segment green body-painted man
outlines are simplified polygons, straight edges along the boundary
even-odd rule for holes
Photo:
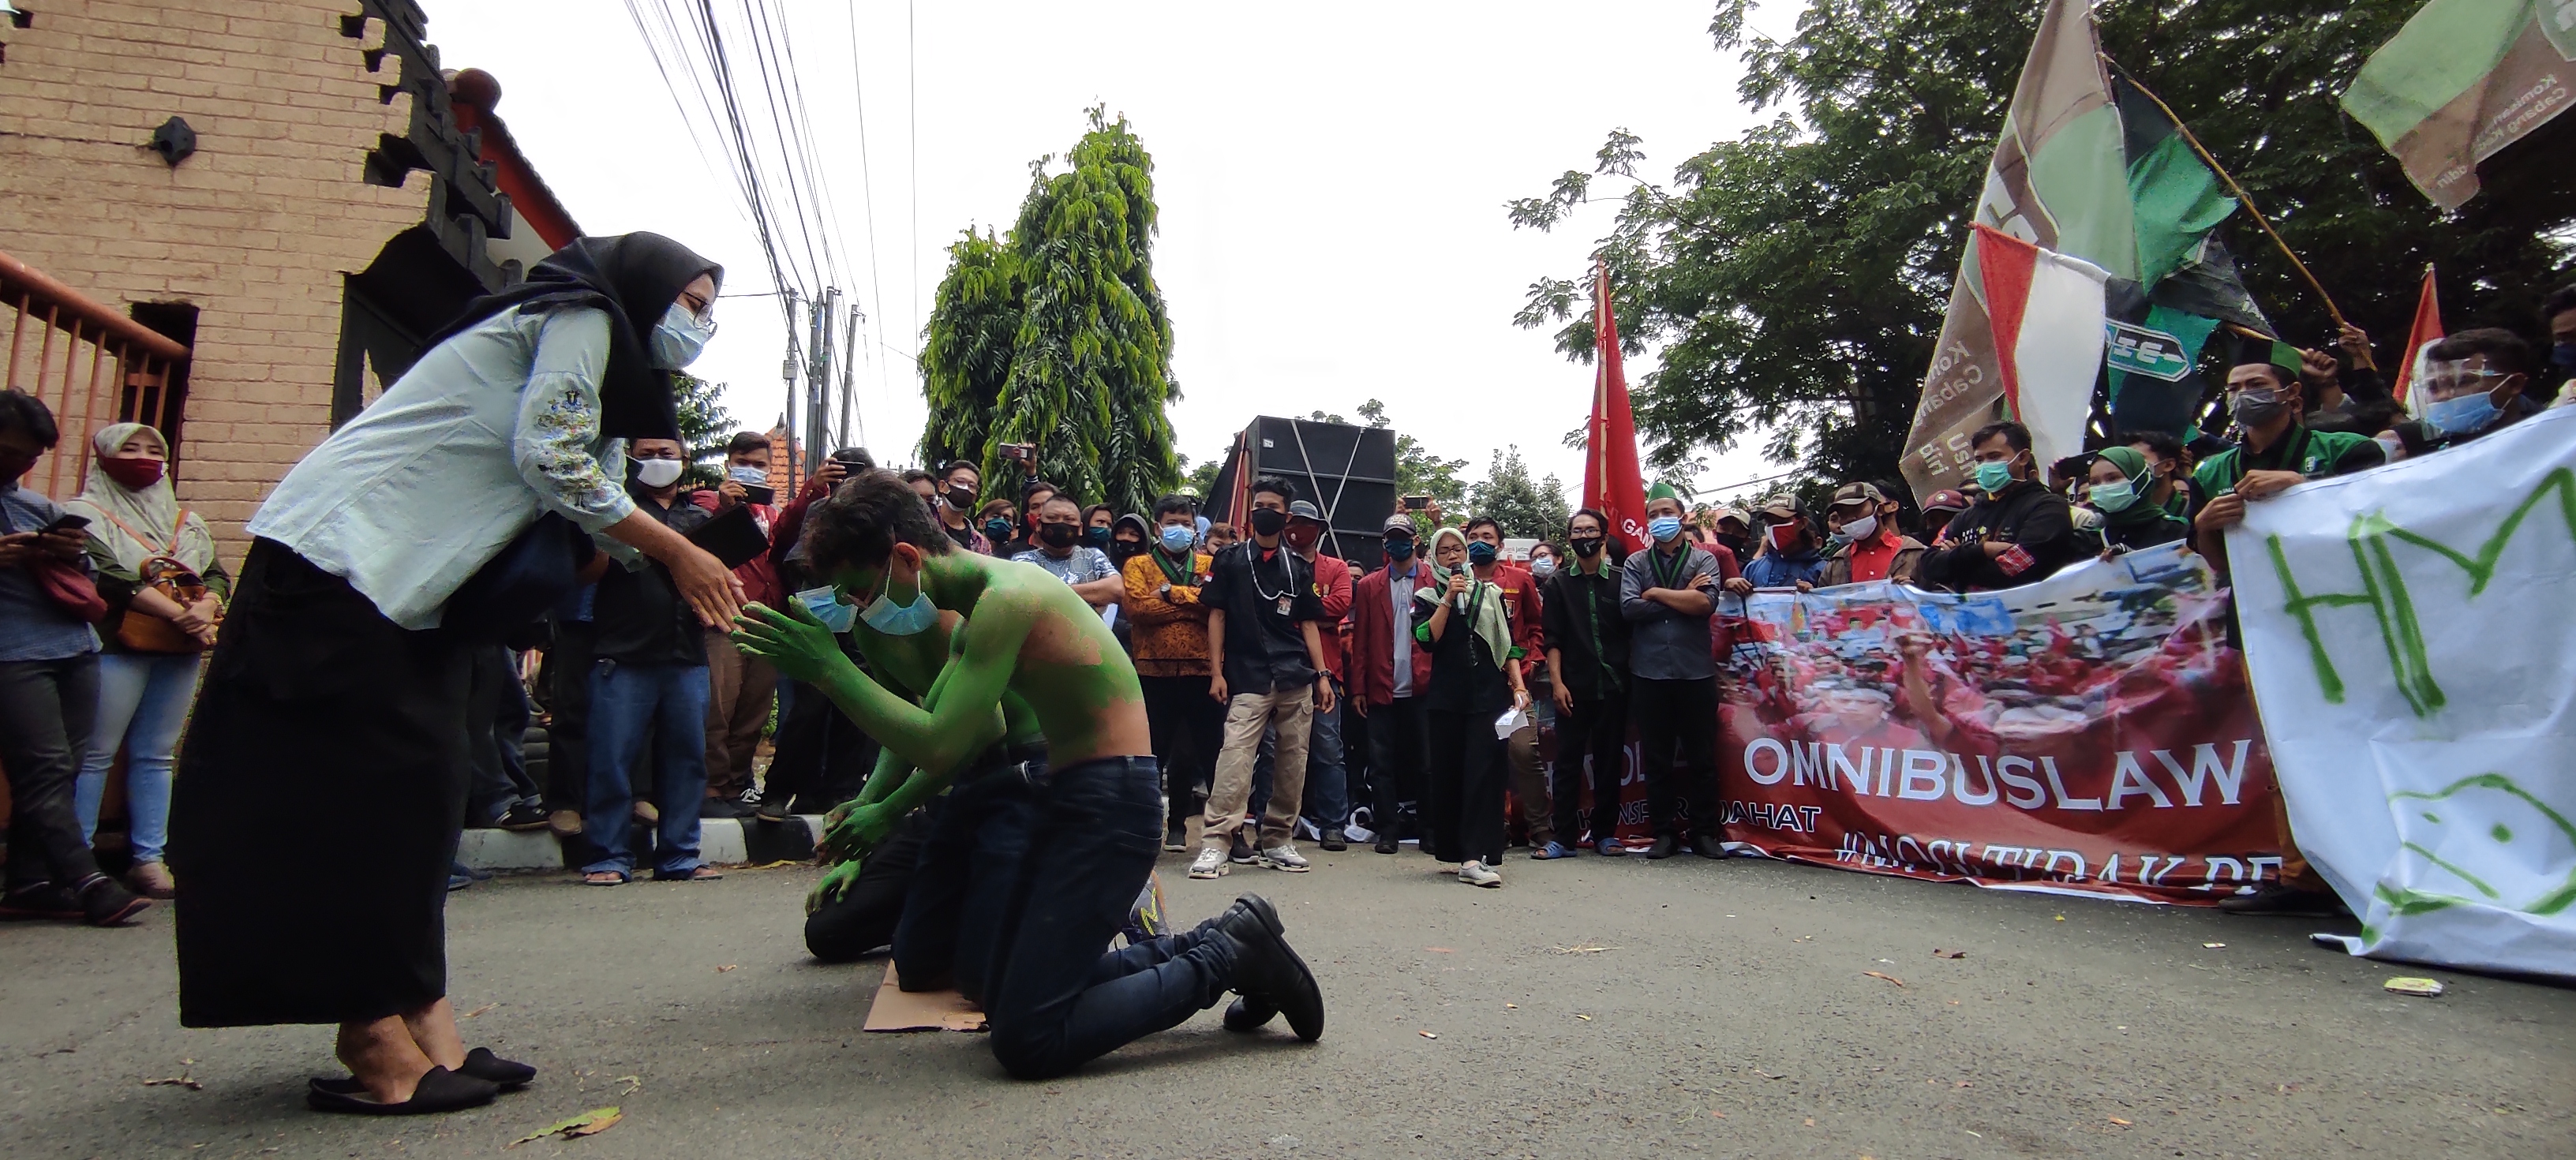
[[[1194,930],[1105,952],[1151,872],[1161,825],[1159,783],[1136,673],[1108,629],[1081,597],[1044,570],[956,551],[912,490],[892,473],[855,476],[807,517],[805,549],[812,565],[853,603],[869,631],[893,638],[928,634],[946,610],[966,617],[954,653],[918,707],[859,670],[808,611],[752,607],[737,623],[737,645],[819,689],[899,760],[926,771],[957,770],[992,742],[1006,695],[1022,698],[1048,742],[1047,769],[1030,777],[1028,846],[1000,912],[968,919],[992,926],[991,970],[981,989],[996,1057],[1015,1077],[1049,1078],[1212,1005],[1229,990],[1285,1014],[1302,1039],[1321,1035],[1323,1006],[1312,976],[1284,942],[1275,909],[1253,894]],[[919,877],[963,875],[981,855],[977,834],[952,829],[953,808],[926,845]]]

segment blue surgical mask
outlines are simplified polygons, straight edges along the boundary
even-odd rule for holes
[[[717,329],[711,321],[702,321],[680,303],[674,302],[649,338],[653,365],[663,370],[679,370],[694,362]]]
[[[1975,479],[1979,488],[1990,496],[1998,494],[2014,482],[2009,461],[1982,461],[1975,466]]]
[[[1195,542],[1195,532],[1191,527],[1184,525],[1166,525],[1160,532],[1160,543],[1166,551],[1177,554],[1188,551]]]
[[[798,592],[794,595],[826,628],[835,633],[846,633],[852,628],[857,612],[856,607],[840,602],[835,588],[827,586]]]
[[[1088,529],[1086,533],[1086,542],[1093,547],[1105,547],[1111,539],[1111,528],[1104,526],[1096,526]]]
[[[2133,505],[2138,497],[2133,484],[2125,479],[2116,483],[2092,485],[2088,493],[2092,506],[2106,513],[2114,513],[2122,511]]]
[[[937,623],[939,610],[916,579],[916,596],[907,604],[898,605],[890,599],[892,559],[890,555],[887,565],[887,571],[879,593],[859,614],[859,618],[874,630],[889,636],[912,636],[927,631]]]
[[[748,465],[736,465],[728,470],[728,478],[734,482],[749,486],[766,486],[768,479],[767,469]]]
[[[1681,534],[1682,522],[1679,517],[1670,515],[1652,517],[1648,524],[1648,531],[1651,538],[1658,542],[1670,541]]]
[[[2553,345],[2551,352],[2551,360],[2554,366],[2576,372],[2576,342],[2562,342]]]
[[[2423,414],[2424,420],[2445,434],[2454,436],[2470,434],[2485,429],[2499,414],[2486,391],[2474,391],[2457,397],[2425,403]]]
[[[1480,567],[1491,564],[1495,561],[1498,551],[1494,545],[1480,540],[1469,542],[1467,549],[1467,559],[1471,565]]]

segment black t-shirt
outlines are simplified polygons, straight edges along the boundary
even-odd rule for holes
[[[1200,589],[1200,603],[1225,611],[1225,679],[1231,694],[1272,692],[1276,688],[1312,685],[1315,675],[1299,624],[1325,619],[1310,565],[1283,545],[1267,551],[1247,539],[1214,556],[1210,581]]]
[[[640,572],[613,562],[598,583],[592,619],[596,634],[593,657],[631,664],[707,665],[705,630],[694,611],[678,594],[668,569],[658,561],[648,561]],[[678,496],[667,510],[637,485],[628,488],[637,508],[685,536],[714,515]]]
[[[978,533],[971,525],[952,527],[941,521],[940,528],[959,549],[972,550],[974,539]]]

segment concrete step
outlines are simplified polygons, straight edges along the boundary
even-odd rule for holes
[[[701,821],[700,858],[707,863],[730,865],[809,860],[823,831],[822,815],[800,815],[791,822],[771,823],[714,817]],[[568,870],[562,843],[549,831],[513,832],[496,829],[466,829],[462,835],[457,859],[472,869],[500,872]]]

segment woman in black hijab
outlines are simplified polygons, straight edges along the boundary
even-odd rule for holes
[[[333,1022],[348,1080],[315,1080],[307,1101],[318,1110],[395,1114],[469,1107],[530,1079],[534,1069],[463,1047],[446,994],[443,900],[468,793],[467,684],[477,633],[510,627],[508,614],[572,589],[575,558],[594,539],[615,554],[649,556],[668,569],[686,601],[708,625],[728,624],[742,597],[728,568],[635,506],[627,494],[626,440],[678,436],[672,376],[710,339],[720,268],[665,237],[632,234],[580,240],[537,265],[526,283],[473,302],[381,397],[297,463],[247,526],[254,538],[194,712],[175,792],[169,860],[182,881],[177,932],[182,1023],[194,1027]]]

